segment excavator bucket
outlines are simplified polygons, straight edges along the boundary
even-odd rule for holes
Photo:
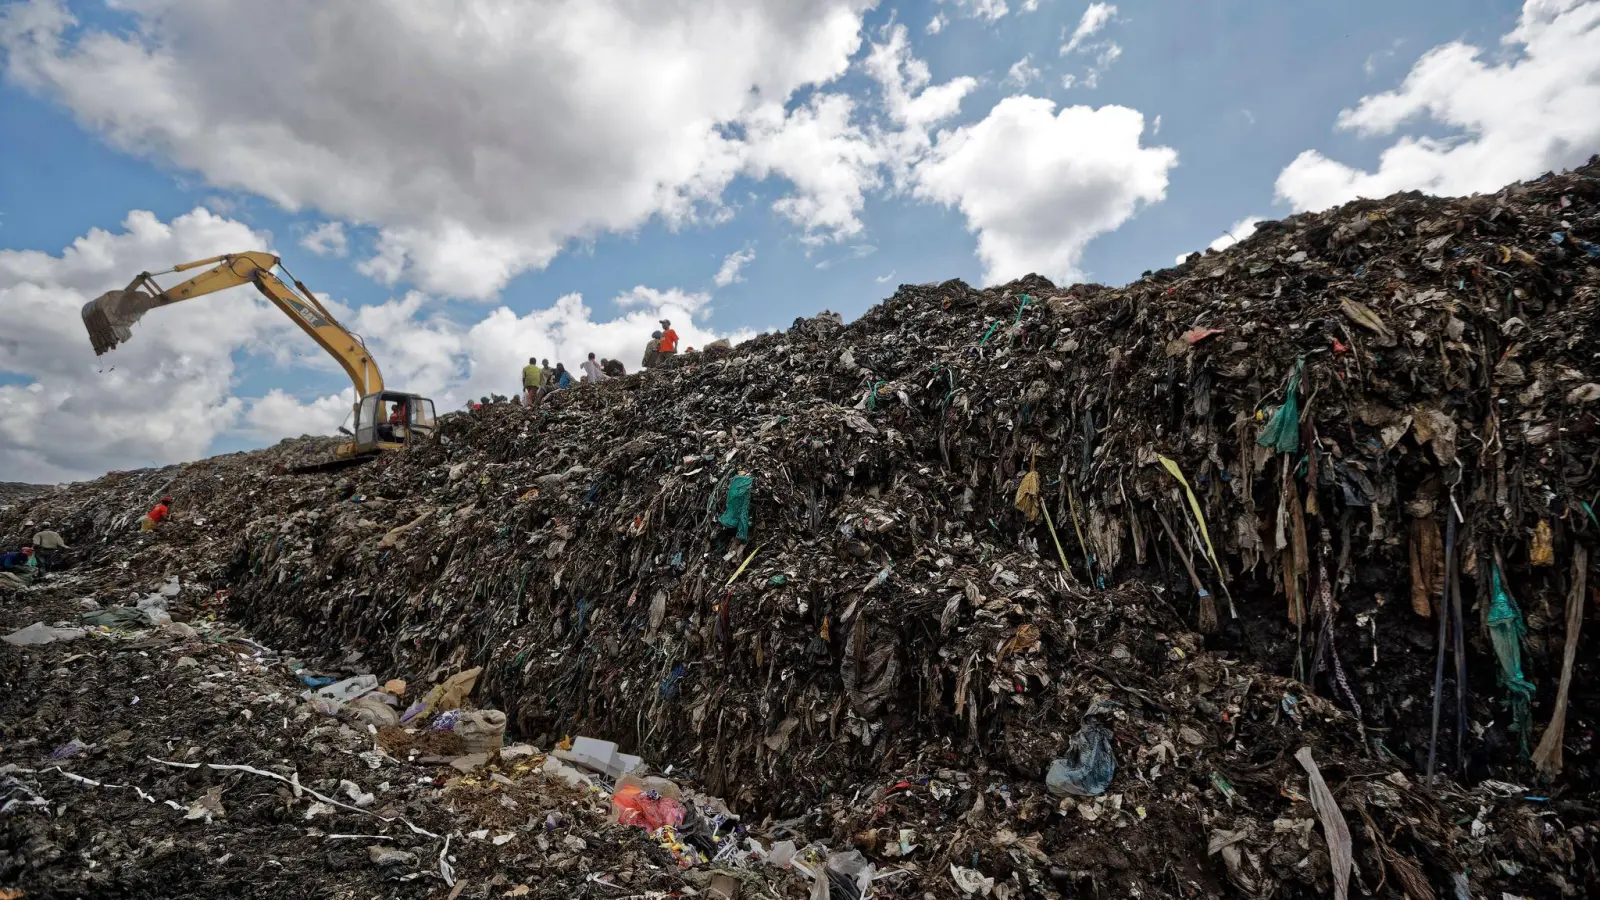
[[[131,337],[131,326],[151,309],[160,304],[157,298],[144,291],[135,288],[108,292],[85,304],[82,309],[82,316],[92,344],[97,355],[102,355]]]

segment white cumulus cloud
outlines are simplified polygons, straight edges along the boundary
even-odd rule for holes
[[[315,210],[330,219],[379,228],[378,251],[366,270],[389,283],[404,279],[435,294],[490,299],[512,276],[545,265],[570,242],[609,232],[629,232],[653,220],[675,225],[719,209],[723,188],[748,167],[803,181],[784,212],[814,234],[855,227],[848,194],[825,194],[835,171],[811,179],[768,151],[753,162],[739,133],[749,116],[841,76],[861,42],[861,16],[876,0],[757,0],[687,4],[634,3],[629,0],[487,0],[409,4],[288,0],[271,5],[271,27],[251,29],[242,53],[239,23],[258,21],[263,7],[251,0],[124,0],[116,5],[133,25],[114,29],[78,22],[62,0],[19,0],[0,9],[0,46],[8,80],[63,104],[112,145],[194,171],[219,188],[257,194],[290,211]],[[800,114],[799,130],[840,111],[813,107]]]
[[[302,247],[319,256],[345,257],[348,252],[348,240],[341,222],[326,222],[304,235],[299,242]]]
[[[1082,15],[1077,26],[1066,43],[1061,47],[1060,54],[1064,56],[1072,53],[1080,47],[1085,41],[1103,30],[1117,13],[1117,6],[1102,2],[1095,2],[1090,4]]]
[[[296,333],[290,321],[249,288],[238,288],[153,311],[135,326],[132,339],[103,358],[94,355],[80,316],[82,305],[107,291],[124,288],[141,271],[160,272],[180,263],[230,252],[270,248],[268,236],[201,208],[164,223],[148,212],[132,211],[116,233],[94,228],[56,256],[37,251],[0,250],[0,307],[7,311],[8,324],[0,338],[0,372],[19,378],[21,383],[0,384],[0,470],[13,480],[52,481],[100,474],[112,468],[132,468],[203,456],[215,437],[235,427],[246,403],[231,394],[236,350],[271,354],[270,346]],[[187,276],[162,276],[167,287]]]
[[[1208,249],[1214,251],[1221,251],[1251,236],[1254,232],[1256,225],[1266,220],[1262,216],[1248,216],[1231,225],[1224,233],[1208,244]],[[1180,264],[1186,260],[1189,254],[1185,253],[1178,256],[1175,261]]]
[[[1006,77],[1002,82],[1003,86],[1021,89],[1042,77],[1042,72],[1039,67],[1033,65],[1029,54],[1020,59],[1011,66]]]
[[[1071,89],[1076,86],[1092,89],[1097,87],[1101,77],[1122,54],[1123,48],[1113,40],[1090,40],[1101,33],[1115,18],[1118,11],[1116,6],[1107,3],[1095,2],[1087,7],[1075,29],[1059,50],[1061,56],[1092,56],[1093,61],[1084,71],[1082,75],[1068,74],[1063,77],[1062,84],[1064,89]]]
[[[875,130],[874,142],[880,147],[880,157],[889,169],[897,186],[905,187],[911,167],[932,148],[931,129],[959,113],[962,100],[978,87],[977,78],[962,76],[934,85],[927,63],[913,55],[907,31],[903,25],[890,25],[880,34],[881,40],[873,43],[863,62],[863,68],[879,87],[892,126]]]
[[[263,442],[274,442],[284,437],[307,435],[326,435],[341,421],[350,417],[354,401],[354,389],[350,388],[305,402],[279,388],[273,388],[265,395],[251,402],[249,412],[241,418],[237,428],[239,433]]]
[[[882,158],[879,148],[852,120],[854,101],[845,94],[817,94],[806,104],[786,114],[779,104],[772,104],[752,115],[748,129],[748,155],[751,171],[759,178],[775,173],[789,180],[796,190],[774,202],[774,210],[804,230],[803,240],[810,245],[842,240],[860,234],[864,227],[859,217],[867,192],[881,183],[877,171]]]
[[[986,279],[993,284],[1036,271],[1061,282],[1080,278],[1078,264],[1086,244],[1096,236],[1120,226],[1142,206],[1164,199],[1170,170],[1177,162],[1177,152],[1171,148],[1141,146],[1145,118],[1135,110],[1117,106],[1056,108],[1048,99],[1014,95],[998,103],[983,120],[940,134],[930,156],[914,169],[915,193],[920,197],[959,208],[978,239],[978,256],[986,263]]]
[[[741,271],[746,265],[755,259],[756,254],[754,249],[749,246],[727,255],[713,280],[717,287],[725,287],[744,280]]]
[[[1008,14],[1009,8],[1006,0],[938,0],[942,3],[949,3],[969,17],[981,19],[991,22],[998,20]]]
[[[1580,164],[1600,148],[1600,3],[1593,0],[1526,0],[1516,28],[1501,38],[1503,53],[1498,55],[1457,41],[1433,48],[1420,58],[1397,89],[1369,96],[1339,115],[1336,126],[1363,136],[1401,136],[1381,153],[1376,170],[1366,171],[1334,160],[1313,149],[1301,153],[1276,179],[1276,196],[1299,210],[1319,210],[1359,197],[1377,197],[1412,189],[1449,196],[1496,189],[1509,182]],[[1448,137],[1401,133],[1407,126],[1431,124],[1455,132]]]

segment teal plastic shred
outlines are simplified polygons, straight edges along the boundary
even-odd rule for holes
[[[1500,685],[1508,690],[1514,721],[1513,728],[1519,733],[1521,754],[1526,759],[1530,753],[1531,713],[1530,702],[1536,688],[1525,676],[1521,666],[1521,641],[1527,630],[1523,616],[1514,601],[1504,587],[1499,566],[1494,565],[1492,581],[1493,594],[1487,618],[1487,622],[1498,663],[1498,680]]]
[[[750,520],[750,505],[753,486],[753,475],[737,475],[730,479],[725,510],[719,518],[719,523],[725,527],[736,528],[739,540],[747,540],[749,536]]]
[[[1295,367],[1286,387],[1285,401],[1274,414],[1257,440],[1258,445],[1272,448],[1281,453],[1296,453],[1299,447],[1300,415],[1298,392],[1303,373],[1303,357],[1296,360]]]

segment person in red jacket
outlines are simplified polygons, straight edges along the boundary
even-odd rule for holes
[[[169,516],[169,506],[173,502],[171,496],[163,496],[156,506],[141,520],[141,531],[153,531],[157,524]]]

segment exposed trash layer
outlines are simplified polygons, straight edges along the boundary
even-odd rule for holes
[[[255,643],[236,627],[213,619],[217,601],[195,581],[171,605],[179,627],[97,629],[47,645],[0,650],[0,748],[0,896],[15,898],[110,896],[181,898],[250,897],[496,897],[565,898],[705,893],[722,864],[682,868],[669,845],[619,820],[601,780],[561,763],[547,751],[523,745],[497,747],[492,759],[440,755],[450,732],[382,730],[377,735],[354,719],[329,717],[300,697],[307,687],[296,660]],[[77,592],[108,594],[89,580],[69,576],[0,609],[0,623],[9,628],[20,618],[76,619],[81,604],[63,599]],[[802,875],[747,856],[739,874],[764,896],[794,896]]]
[[[1600,170],[1590,167],[1458,201],[1403,195],[1263,225],[1245,242],[1117,289],[1026,280],[981,292],[960,283],[907,287],[848,327],[826,314],[713,356],[688,354],[648,373],[551,395],[536,412],[502,403],[444,419],[442,441],[334,476],[283,473],[313,442],[81,485],[26,505],[22,515],[63,526],[85,563],[106,567],[141,539],[228,592],[227,608],[268,644],[362,653],[373,667],[423,685],[477,666],[479,698],[508,714],[508,730],[542,747],[579,733],[604,737],[743,811],[910,872],[880,885],[886,896],[1041,896],[1087,890],[1139,896],[1324,895],[1338,886],[1421,896],[1498,891],[1542,898],[1592,878],[1593,664],[1575,654],[1588,592],[1599,400]],[[163,490],[177,497],[170,529],[137,539],[127,526]],[[931,824],[956,816],[971,829],[935,835]],[[1430,766],[1449,780],[1423,788]]]

